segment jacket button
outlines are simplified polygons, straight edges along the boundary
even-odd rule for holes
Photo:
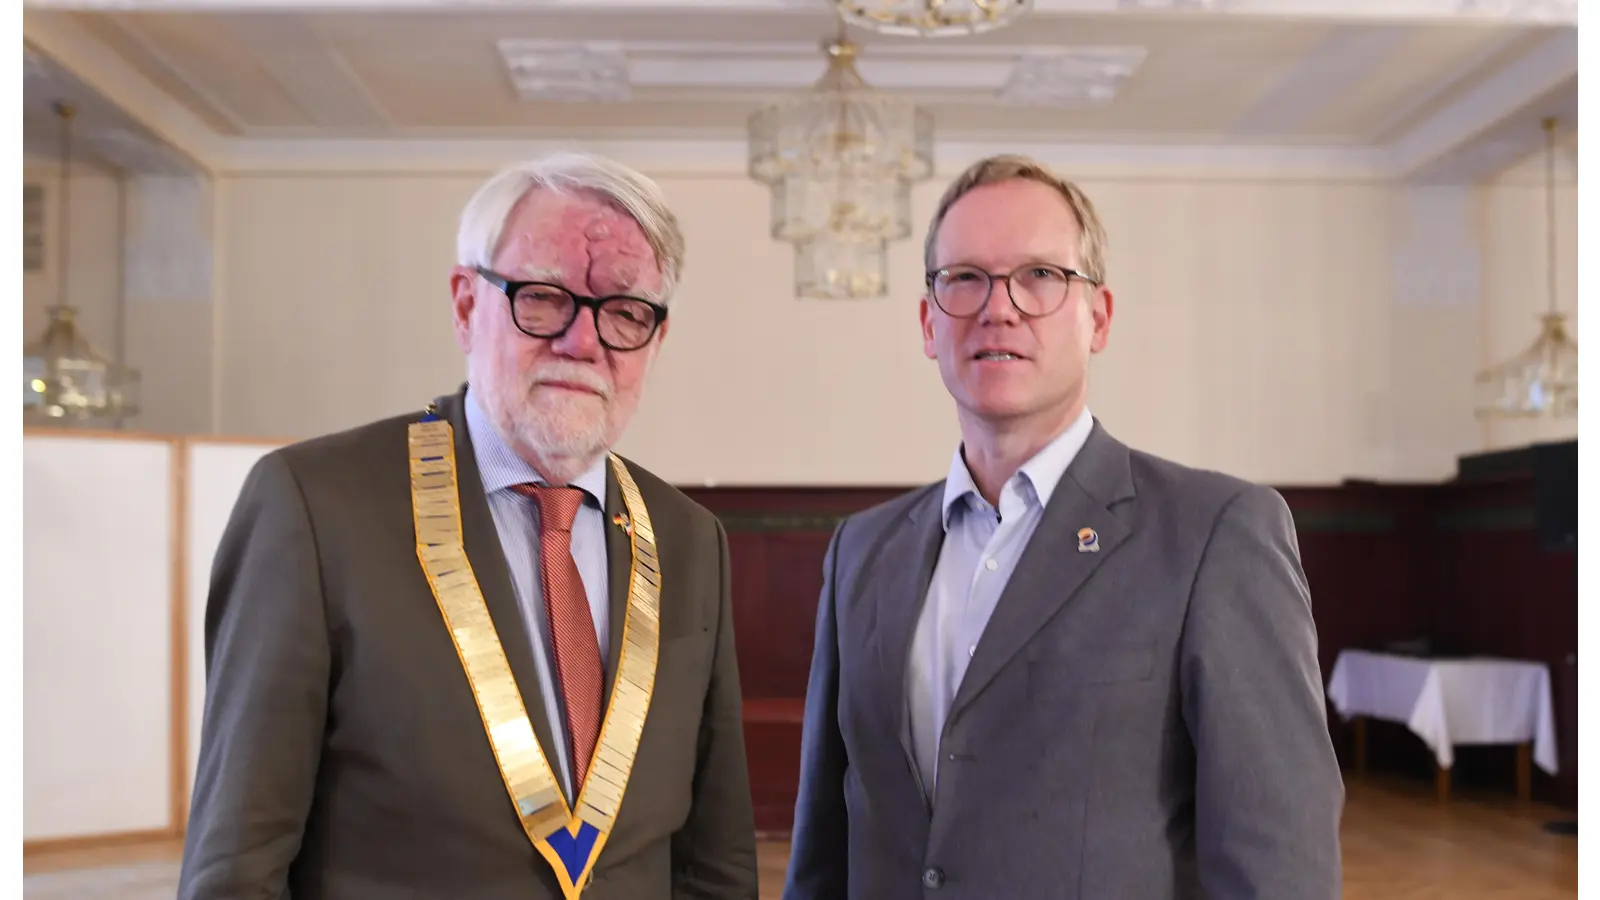
[[[945,875],[943,871],[936,867],[929,867],[923,874],[922,880],[925,887],[932,889],[936,889],[942,886],[945,881]]]

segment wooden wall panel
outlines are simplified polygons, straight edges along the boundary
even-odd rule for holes
[[[1441,639],[1456,652],[1488,654],[1543,662],[1550,668],[1560,771],[1553,778],[1535,767],[1534,797],[1569,806],[1577,804],[1577,591],[1578,569],[1576,552],[1541,550],[1536,529],[1531,478],[1514,477],[1476,485],[1461,485],[1441,491],[1435,518],[1439,539],[1440,578],[1436,601]],[[1502,782],[1513,765],[1511,752],[1502,748],[1467,748],[1457,774],[1468,780]]]
[[[1429,566],[1417,548],[1429,540],[1425,489],[1356,483],[1337,488],[1280,488],[1294,516],[1319,636],[1319,660],[1326,679],[1341,649],[1352,646],[1375,647],[1392,640],[1424,634],[1431,628],[1431,616],[1419,598],[1429,593]]]
[[[1353,647],[1379,648],[1395,642],[1429,640],[1443,652],[1496,654],[1543,661],[1551,666],[1562,772],[1557,778],[1536,775],[1536,797],[1568,806],[1576,805],[1576,554],[1544,552],[1537,547],[1530,476],[1513,474],[1491,484],[1380,484],[1354,481],[1340,486],[1279,488],[1294,515],[1319,635],[1319,661],[1326,680],[1340,651]],[[729,531],[741,669],[746,703],[746,729],[759,830],[781,834],[791,826],[803,705],[827,544],[839,519],[912,489],[886,488],[693,488],[686,491],[720,517]],[[1375,723],[1368,736],[1369,765],[1431,778],[1432,756],[1404,727]],[[1458,775],[1510,791],[1515,785],[1508,754],[1493,748],[1465,748],[1458,753]],[[1330,711],[1330,731],[1342,758],[1349,759],[1353,735]]]
[[[689,488],[684,492],[719,516],[729,534],[734,603],[745,717],[745,732],[757,831],[781,836],[791,829],[799,765],[799,752],[804,700],[814,640],[817,604],[823,584],[823,563],[834,528],[843,517],[898,495],[902,488]]]
[[[761,835],[782,836],[791,831],[800,765],[800,741],[803,713],[803,698],[757,698],[746,700],[744,725],[756,829]]]

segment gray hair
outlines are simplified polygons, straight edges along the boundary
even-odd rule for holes
[[[562,152],[515,164],[495,174],[476,191],[461,213],[457,239],[457,263],[464,266],[490,266],[500,243],[502,231],[514,208],[528,192],[538,187],[557,192],[588,190],[600,194],[637,222],[654,252],[662,275],[661,303],[670,303],[683,265],[685,243],[680,227],[657,183],[642,174],[610,159],[577,152]]]

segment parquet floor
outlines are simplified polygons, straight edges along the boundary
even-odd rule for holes
[[[1546,821],[1568,819],[1570,815],[1542,806],[1519,806],[1514,799],[1459,793],[1446,805],[1435,800],[1432,784],[1347,776],[1348,798],[1343,833],[1347,900],[1566,900],[1577,897],[1577,839],[1545,832]],[[170,842],[130,847],[36,853],[25,858],[26,898],[33,900],[171,900],[175,891],[176,861],[182,845]],[[763,842],[760,848],[762,898],[779,898],[788,854],[787,842]]]

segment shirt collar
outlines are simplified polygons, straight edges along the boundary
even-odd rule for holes
[[[466,396],[466,422],[486,494],[510,489],[517,485],[529,483],[546,484],[546,480],[525,460],[509,447],[481,408],[469,385]],[[603,509],[606,486],[605,459],[604,455],[572,482],[571,486],[582,489],[598,508]]]
[[[1054,490],[1092,431],[1093,417],[1087,406],[1072,424],[1022,465],[1012,479],[1019,489],[1025,484],[1029,486],[1040,507],[1047,506]],[[964,460],[962,446],[957,446],[945,484],[942,507],[944,526],[948,531],[953,513],[959,504],[980,496]],[[1027,492],[1018,490],[1026,498]]]

